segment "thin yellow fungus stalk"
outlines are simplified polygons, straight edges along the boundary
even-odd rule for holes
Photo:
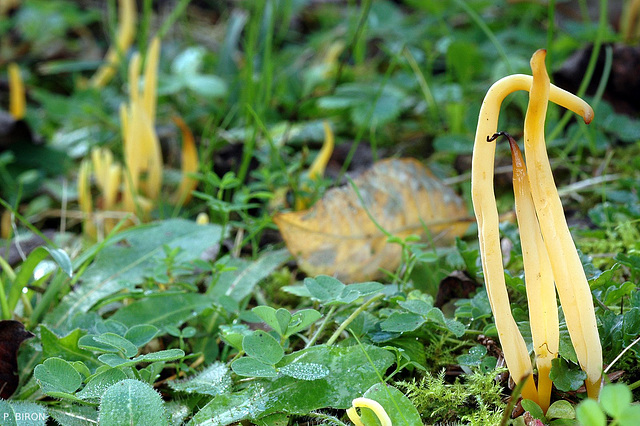
[[[144,78],[143,101],[144,109],[153,126],[155,124],[157,93],[157,78],[160,50],[160,38],[154,37],[147,51],[145,61]]]
[[[162,157],[160,146],[155,130],[151,121],[142,108],[141,104],[137,105],[139,112],[139,123],[141,128],[142,136],[140,142],[141,158],[142,162],[141,167],[147,178],[140,181],[140,188],[143,194],[154,202],[158,198],[161,189],[163,168]]]
[[[23,83],[18,65],[14,63],[10,63],[8,66],[9,84],[9,91],[10,95],[9,104],[9,112],[16,120],[20,120],[24,118],[26,111],[26,101],[24,85]]]
[[[531,76],[518,74],[505,77],[493,84],[486,94],[480,111],[474,146],[472,162],[472,199],[478,226],[478,232],[482,264],[487,292],[496,322],[496,326],[507,364],[512,377],[516,383],[531,375],[532,366],[526,346],[511,313],[504,275],[500,245],[498,213],[493,186],[495,144],[487,143],[487,138],[496,132],[501,103],[508,94],[520,90],[529,90],[533,79]],[[552,101],[581,115],[588,123],[594,114],[589,105],[577,96],[552,85],[549,96]],[[537,401],[537,392],[533,380],[527,380],[522,392],[524,398]]]
[[[324,132],[325,136],[322,148],[321,148],[309,169],[307,175],[309,180],[316,181],[323,177],[327,165],[333,153],[335,142],[334,134],[328,122],[327,121],[323,121]],[[310,202],[309,197],[297,197],[295,204],[295,210],[302,210],[308,207]],[[311,192],[311,187],[307,184],[303,184],[301,188],[303,192]]]
[[[128,70],[129,88],[129,93],[130,105],[134,104],[138,102],[140,98],[139,92],[140,72],[141,59],[140,54],[137,52],[132,55],[130,62]]]
[[[91,164],[89,160],[83,160],[80,166],[78,176],[78,199],[80,210],[84,213],[85,217],[83,224],[84,233],[92,238],[95,238],[97,234],[96,226],[93,222],[93,204],[90,186]]]
[[[525,120],[525,129],[524,133],[526,160],[532,195],[545,244],[548,252],[555,281],[570,336],[582,369],[587,373],[586,385],[589,397],[597,399],[602,380],[602,350],[598,332],[592,295],[579,257],[568,227],[561,202],[556,187],[547,154],[544,136],[544,127],[550,84],[544,62],[546,50],[538,50],[531,59],[533,78],[530,94],[530,99]]]
[[[7,240],[11,238],[13,230],[12,223],[11,211],[7,210],[4,210],[1,217],[0,222],[0,238]]]
[[[538,374],[538,392],[539,404],[545,414],[549,406],[552,388],[552,382],[549,375],[553,359],[557,357],[559,342],[559,323],[557,307],[556,294],[550,260],[544,244],[530,190],[530,186],[525,163],[520,150],[515,140],[510,135],[506,134],[511,148],[513,167],[513,183],[516,213],[521,242],[525,275],[525,280],[529,311],[530,324]]]
[[[383,407],[378,402],[368,398],[361,397],[353,400],[352,405],[347,411],[347,414],[350,420],[357,426],[365,426],[357,412],[356,408],[367,408],[373,411],[382,426],[392,426],[391,420]]]
[[[640,37],[640,26],[638,22],[640,11],[640,0],[631,0],[624,9],[624,13],[621,14],[620,23],[620,32],[622,33],[624,42],[631,43],[636,38]]]
[[[103,65],[97,70],[90,80],[89,85],[96,88],[104,87],[114,76],[121,59],[132,44],[135,34],[137,15],[135,0],[119,0],[119,10],[118,27],[115,46],[111,45],[105,57]]]
[[[331,127],[327,121],[323,121],[324,132],[325,136],[323,145],[311,166],[308,173],[309,179],[314,180],[320,179],[324,174],[324,172],[333,152],[335,139]]]
[[[193,134],[182,118],[174,115],[173,120],[180,129],[182,134],[182,146],[181,161],[182,179],[179,187],[173,197],[173,202],[177,204],[184,204],[189,202],[192,197],[192,191],[196,188],[198,181],[188,175],[198,171],[198,154]]]

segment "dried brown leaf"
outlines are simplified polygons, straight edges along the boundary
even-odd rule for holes
[[[277,214],[274,219],[290,252],[297,258],[300,268],[311,276],[322,274],[332,275],[346,282],[354,282],[375,279],[381,276],[380,269],[393,270],[399,266],[401,259],[401,247],[397,244],[387,244],[388,238],[369,217],[367,210],[383,229],[397,237],[403,238],[413,234],[425,238],[429,233],[429,239],[436,243],[448,242],[464,233],[468,225],[466,208],[461,198],[441,182],[432,176],[428,170],[415,159],[388,159],[376,163],[367,171],[353,181],[358,189],[364,203],[363,207],[351,185],[331,189],[311,208],[305,211]]]

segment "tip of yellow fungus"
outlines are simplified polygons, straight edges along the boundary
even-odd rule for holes
[[[199,225],[205,225],[209,223],[209,217],[207,213],[201,212],[197,215],[196,219],[196,223]]]
[[[312,181],[317,181],[323,176],[327,165],[333,153],[335,140],[331,127],[326,120],[323,123],[324,132],[325,136],[322,148],[321,148],[309,169],[307,173],[308,179]],[[305,196],[303,197],[298,197],[295,202],[295,210],[302,210],[308,207],[310,203],[310,197]],[[305,183],[301,186],[301,190],[306,191],[312,191],[309,185]]]
[[[350,420],[357,426],[364,425],[356,410],[357,407],[370,409],[376,416],[382,426],[391,426],[392,424],[390,417],[380,403],[369,398],[361,397],[353,400],[352,405],[347,411],[347,414]]]
[[[136,23],[137,17],[135,0],[120,0],[118,5],[119,9],[119,24],[114,45],[110,46],[106,54],[103,65],[98,69],[89,81],[89,85],[95,88],[103,87],[110,81],[115,74],[116,70],[121,58],[132,43],[135,35]]]

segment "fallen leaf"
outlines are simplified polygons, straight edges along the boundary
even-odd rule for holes
[[[17,374],[17,353],[20,346],[23,341],[34,336],[31,332],[27,331],[22,323],[12,320],[2,320],[0,323],[0,398],[7,400],[13,394],[17,387],[19,382],[19,377]]]
[[[364,206],[351,185],[331,189],[310,209],[303,211],[277,214],[274,219],[290,252],[296,257],[300,268],[310,276],[322,274],[334,276],[345,282],[356,282],[374,279],[381,276],[381,269],[393,270],[399,266],[401,259],[401,245],[387,243],[388,236],[378,228],[368,215],[367,211],[384,230],[396,237],[404,238],[412,234],[427,238],[435,243],[445,243],[463,234],[468,225],[467,213],[463,200],[449,188],[432,176],[428,170],[415,159],[388,159],[376,163],[367,171],[353,180],[363,200]]]

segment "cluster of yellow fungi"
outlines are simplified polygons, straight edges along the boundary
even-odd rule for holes
[[[589,397],[597,398],[602,383],[602,353],[591,292],[580,259],[568,228],[562,205],[555,185],[546,150],[544,135],[544,123],[549,100],[577,113],[588,123],[593,119],[593,109],[582,99],[551,84],[544,63],[546,50],[537,50],[531,59],[532,75],[511,75],[497,81],[488,91],[481,107],[474,146],[472,165],[472,198],[477,221],[482,264],[487,292],[507,366],[515,383],[525,380],[522,392],[523,397],[537,402],[544,411],[549,407],[552,383],[549,377],[551,362],[558,354],[559,329],[555,288],[557,289],[567,326],[580,366],[587,373],[586,386]],[[525,164],[515,141],[511,141],[514,173],[513,177],[517,218],[520,231],[532,336],[538,376],[537,389],[532,377],[532,363],[523,338],[512,315],[505,282],[499,235],[499,221],[493,186],[495,144],[487,142],[495,140],[500,106],[506,95],[519,90],[529,91],[529,103],[525,119],[524,140],[526,159]]]
[[[120,116],[123,146],[124,168],[115,160],[113,154],[107,148],[93,148],[90,158],[82,162],[78,176],[78,196],[80,209],[88,219],[84,221],[84,233],[93,238],[108,234],[120,220],[129,216],[132,221],[147,220],[154,204],[159,197],[162,187],[163,168],[161,148],[155,129],[157,98],[157,72],[160,53],[160,40],[154,37],[146,53],[143,76],[140,75],[142,60],[138,52],[133,54],[129,63],[128,75],[129,85],[129,101],[120,107]],[[121,0],[119,4],[121,21],[115,47],[110,48],[104,67],[100,68],[91,80],[91,86],[98,87],[104,85],[112,76],[123,50],[130,46],[135,25],[135,6],[133,0]],[[193,134],[181,118],[175,116],[174,121],[182,133],[182,182],[169,201],[177,205],[187,203],[198,182],[188,174],[198,171],[198,157]],[[95,213],[90,181],[92,174],[100,194],[96,204],[102,213]]]

